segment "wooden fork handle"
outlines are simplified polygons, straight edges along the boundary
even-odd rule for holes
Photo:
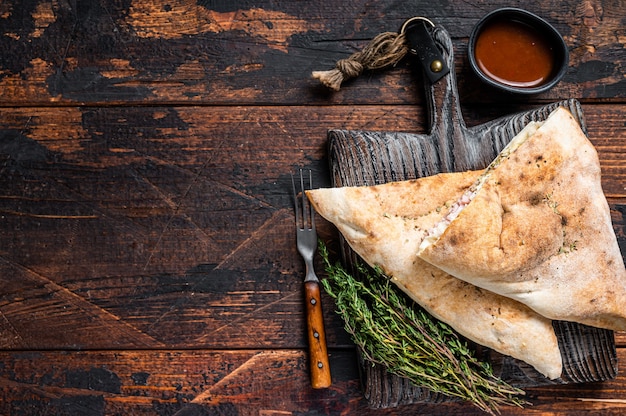
[[[331,385],[331,377],[322,312],[320,286],[318,282],[313,281],[305,282],[305,292],[309,354],[311,381],[312,387],[316,389],[326,388]]]

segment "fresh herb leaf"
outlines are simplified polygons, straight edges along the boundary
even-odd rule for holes
[[[332,265],[326,245],[320,241],[319,249],[328,277],[322,281],[325,290],[335,301],[338,314],[343,318],[346,330],[367,360],[383,365],[392,373],[410,380],[416,385],[449,396],[466,400],[491,415],[499,413],[499,405],[510,405],[522,407],[526,402],[518,396],[524,395],[523,390],[511,386],[494,375],[490,365],[477,359],[474,353],[460,337],[446,324],[431,317],[426,311],[410,300],[378,269],[371,269],[361,264],[354,265],[360,279],[355,278],[338,263]]]

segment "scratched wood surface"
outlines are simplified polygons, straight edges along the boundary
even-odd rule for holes
[[[371,411],[362,395],[355,351],[328,296],[323,299],[334,386],[320,391],[309,388],[302,297],[303,265],[295,250],[289,176],[298,167],[312,167],[318,186],[330,185],[325,133],[329,128],[423,132],[427,129],[421,77],[411,62],[348,82],[340,92],[331,94],[311,80],[310,71],[329,68],[380,32],[396,30],[409,16],[423,15],[446,27],[452,38],[463,115],[469,126],[550,102],[576,97],[582,103],[590,138],[599,151],[603,180],[620,246],[626,254],[626,81],[626,5],[623,0],[589,1],[528,1],[520,5],[546,18],[562,32],[571,51],[570,68],[563,82],[546,94],[529,98],[510,97],[484,87],[470,73],[465,53],[468,34],[481,15],[512,3],[503,1],[445,2],[364,1],[128,0],[8,0],[0,2],[0,409],[2,415],[293,415],[480,414],[466,404],[414,405]],[[505,408],[502,414],[620,414],[626,410],[626,333],[616,333],[620,371],[616,379],[600,383],[529,389],[530,409]],[[318,233],[335,248],[336,231],[323,221]]]

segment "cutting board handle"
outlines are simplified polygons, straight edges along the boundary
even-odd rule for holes
[[[444,59],[450,70],[448,74],[433,84],[429,83],[428,77],[424,77],[427,110],[429,119],[429,134],[437,147],[441,172],[463,171],[471,168],[472,162],[467,156],[472,154],[473,140],[472,136],[465,124],[461,109],[454,67],[454,56],[452,40],[447,31],[438,25],[432,28],[432,36],[436,44],[440,49]]]

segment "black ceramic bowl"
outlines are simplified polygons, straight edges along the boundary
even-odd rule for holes
[[[517,94],[537,94],[548,90],[558,83],[568,69],[569,53],[564,39],[556,29],[543,19],[528,11],[515,8],[504,8],[492,11],[479,21],[471,33],[468,48],[468,55],[471,68],[482,81],[498,89]]]

